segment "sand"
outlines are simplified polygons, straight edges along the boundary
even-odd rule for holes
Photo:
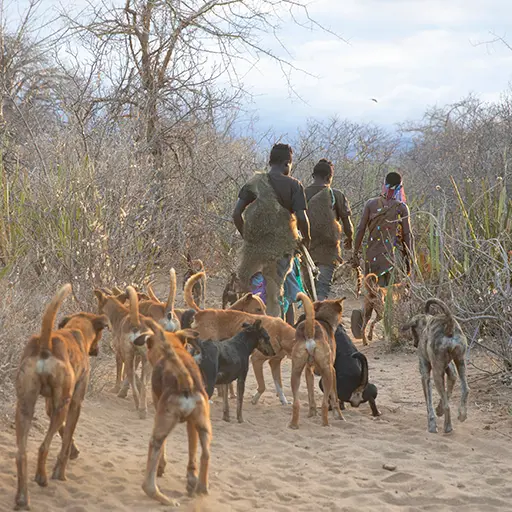
[[[256,407],[249,402],[256,387],[251,369],[248,377],[243,424],[236,423],[234,399],[231,407],[232,423],[222,422],[222,402],[215,396],[212,411],[213,436],[210,470],[210,496],[198,499],[187,498],[185,490],[187,447],[185,427],[181,425],[170,435],[167,446],[168,462],[166,473],[159,481],[161,491],[180,502],[180,510],[210,512],[240,512],[255,509],[268,512],[309,511],[413,511],[428,510],[503,511],[512,509],[512,420],[506,405],[499,406],[488,397],[485,379],[473,384],[470,398],[468,420],[462,424],[455,419],[453,434],[427,434],[426,414],[417,366],[417,358],[413,351],[389,353],[383,340],[360,349],[369,357],[370,378],[379,388],[378,405],[383,415],[374,420],[367,405],[345,411],[345,423],[332,419],[330,428],[321,427],[319,417],[308,419],[305,381],[301,386],[302,407],[299,431],[287,429],[292,406],[281,406],[274,393],[268,368],[264,371],[268,388]],[[152,411],[146,420],[138,419],[131,397],[120,399],[106,391],[85,401],[76,434],[81,457],[69,463],[66,482],[50,481],[48,488],[41,488],[33,481],[37,451],[47,424],[41,399],[30,436],[29,451],[30,491],[32,510],[69,512],[166,510],[146,496],[141,489],[152,422]],[[16,484],[14,427],[11,421],[0,431],[0,510],[12,510]],[[288,359],[283,366],[285,392],[290,399],[290,363]],[[55,437],[48,461],[50,474],[60,443],[60,439]],[[457,383],[452,403],[456,411],[460,388]],[[356,301],[347,301],[347,318]],[[469,370],[469,379],[481,376]],[[317,388],[317,404],[320,405],[320,394]]]

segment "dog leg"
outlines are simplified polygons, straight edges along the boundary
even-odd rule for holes
[[[73,439],[71,445],[69,459],[71,460],[75,460],[79,457],[80,451],[77,446],[74,439]],[[64,433],[64,426],[62,426],[59,430],[59,434],[62,440]]]
[[[61,450],[58,456],[52,475],[52,479],[64,481],[66,480],[65,472],[67,463],[71,452],[71,446],[73,442],[73,437],[79,418],[81,410],[81,405],[84,398],[88,383],[88,379],[84,379],[75,389],[69,408],[64,429],[64,434],[62,437],[62,443]]]
[[[160,477],[164,475],[165,469],[167,464],[166,447],[166,439],[164,439],[162,443],[161,451],[159,461],[158,460],[157,476]]]
[[[211,426],[209,417],[205,410],[200,413],[200,417],[196,422],[202,451],[200,461],[199,481],[196,489],[196,493],[202,495],[208,494],[208,473],[210,454],[211,432]]]
[[[332,372],[331,371],[332,377],[332,383],[330,395],[330,401],[334,412],[338,419],[344,421],[345,419],[341,411],[340,404],[337,392],[336,373],[334,367],[335,366],[331,366]]]
[[[68,392],[59,396],[62,393],[56,393],[58,399],[54,401],[50,423],[47,433],[39,449],[36,475],[34,480],[42,487],[47,486],[48,482],[46,470],[46,462],[50,445],[53,438],[65,421],[68,412],[70,401],[69,391]]]
[[[151,364],[147,361],[142,361],[142,365],[140,387],[140,394],[139,417],[141,419],[146,419],[147,415],[147,384],[151,376],[152,370]]]
[[[222,385],[223,401],[223,420],[227,422],[230,422],[229,404],[228,389],[228,385]]]
[[[432,403],[432,394],[430,374],[431,372],[431,366],[429,362],[420,359],[419,366],[426,405],[427,409],[428,421],[428,431],[431,433],[437,433],[437,428],[435,416]]]
[[[438,367],[434,366],[433,371],[434,383],[438,393],[440,396],[443,404],[444,412],[444,432],[448,433],[452,432],[451,417],[451,413],[449,405],[449,402],[445,386],[445,369],[439,365]]]
[[[39,393],[38,385],[30,382],[31,390],[24,390],[23,396],[19,392],[16,413],[16,428],[17,446],[18,450],[16,458],[17,472],[17,490],[15,500],[15,510],[29,510],[28,480],[27,467],[27,442],[29,432],[33,418],[35,407]]]
[[[317,410],[314,392],[314,376],[313,371],[311,366],[306,365],[305,371],[305,375],[307,387],[308,395],[309,410],[308,417],[313,417],[317,415]]]
[[[466,371],[466,364],[463,355],[463,357],[455,361],[461,384],[461,401],[458,413],[458,417],[459,421],[464,422],[467,418],[467,404],[469,393],[469,387],[467,382]]]
[[[298,355],[292,353],[291,385],[293,398],[292,418],[288,428],[295,429],[299,428],[300,403],[298,393],[300,385],[301,375],[306,364],[308,355],[305,349],[303,349],[304,354]]]
[[[158,403],[156,416],[152,436],[150,440],[145,478],[142,487],[145,493],[150,497],[165,505],[177,507],[179,505],[176,501],[170,499],[159,491],[156,479],[157,472],[157,468],[160,458],[163,442],[179,421],[179,411],[177,411],[166,403]]]
[[[371,318],[373,310],[372,306],[366,302],[363,313],[362,333],[362,337],[363,345],[368,345],[368,341],[366,335],[366,331],[367,325],[369,321]]]
[[[193,421],[189,419],[187,422],[187,428],[188,444],[189,456],[187,470],[187,492],[190,497],[192,497],[196,490],[198,480],[197,475],[197,450],[199,435],[195,425]]]
[[[456,379],[455,367],[452,362],[448,366],[445,371],[447,378],[447,396],[449,402],[452,394]],[[436,408],[436,415],[441,418],[444,414],[444,408],[442,398],[441,398]]]
[[[240,376],[237,380],[237,419],[238,423],[243,423],[242,409],[243,407],[243,400],[245,388],[245,382],[247,374]]]
[[[288,405],[288,401],[283,391],[282,377],[281,372],[281,363],[284,356],[280,356],[269,359],[269,363],[274,381],[275,386],[277,395],[279,398],[282,405]]]
[[[123,373],[123,361],[120,355],[116,352],[115,358],[116,360],[116,383],[113,389],[112,388],[112,393],[118,394],[120,392],[121,388],[122,379]]]
[[[372,341],[373,340],[373,336],[375,325],[383,319],[383,314],[379,311],[375,310],[376,312],[376,316],[371,323],[368,335],[368,341]]]
[[[257,382],[257,392],[253,395],[252,402],[253,406],[257,404],[261,396],[265,390],[265,383],[263,373],[263,366],[266,359],[265,356],[258,351],[255,351],[251,357],[251,360],[255,377]]]
[[[130,383],[127,374],[127,365],[123,363],[122,364],[123,371],[122,374],[122,381],[120,384],[120,389],[118,393],[117,392],[117,397],[122,398],[126,398],[128,394]]]
[[[139,410],[140,403],[140,399],[137,385],[136,384],[135,365],[135,361],[133,357],[126,361],[126,368],[127,378],[131,388],[134,401],[136,409]]]
[[[228,387],[229,387],[229,397],[232,399],[236,398],[238,396],[235,394],[234,387],[233,383],[230,383]]]

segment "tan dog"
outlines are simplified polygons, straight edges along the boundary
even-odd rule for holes
[[[369,273],[364,279],[364,284],[366,291],[364,299],[363,321],[362,328],[362,335],[363,345],[367,345],[368,341],[372,341],[373,337],[374,328],[376,324],[383,319],[384,313],[385,302],[388,290],[391,290],[393,302],[397,301],[406,295],[408,291],[405,283],[398,283],[386,288],[378,286],[378,277],[373,273]],[[370,324],[370,329],[367,337],[366,335],[366,328],[373,312],[375,310],[376,316]]]
[[[322,404],[322,426],[328,426],[328,412],[330,404],[339,419],[343,419],[339,404],[336,387],[336,376],[334,366],[334,360],[336,352],[334,333],[341,320],[345,298],[312,303],[308,296],[303,293],[299,293],[296,299],[302,301],[305,313],[305,320],[298,324],[296,332],[296,343],[292,352],[292,361],[291,384],[293,396],[293,408],[292,417],[289,427],[297,430],[299,421],[300,403],[298,397],[301,375],[305,368],[309,402],[309,418],[317,414],[314,394],[314,371],[321,375],[323,387],[324,398]]]
[[[147,286],[148,294],[152,299],[140,302],[139,306],[139,310],[142,315],[151,318],[157,322],[167,331],[173,332],[179,329],[180,322],[174,311],[174,307],[176,295],[176,273],[174,268],[170,268],[170,285],[168,298],[166,303],[161,302],[156,296],[153,291],[151,285]]]
[[[195,281],[195,285],[193,289],[193,294],[195,301],[200,303],[200,304],[203,309],[205,308],[206,286],[206,277],[205,270],[203,262],[199,259],[192,259],[190,254],[188,253],[184,257],[187,263],[187,270],[184,276],[183,283],[183,289],[189,280],[189,279],[197,273],[201,273],[202,275],[201,279]]]
[[[187,491],[189,495],[208,493],[208,470],[210,454],[211,426],[208,396],[204,388],[200,371],[192,356],[184,349],[184,343],[188,336],[186,331],[180,331],[176,333],[164,332],[158,324],[149,320],[148,324],[155,333],[149,336],[145,335],[134,341],[135,345],[147,344],[148,358],[153,368],[152,386],[153,400],[156,410],[153,431],[150,443],[145,478],[142,488],[147,495],[163,504],[176,506],[178,504],[161,493],[155,477],[163,475],[166,463],[165,452],[165,443],[168,436],[178,423],[187,422],[189,457],[187,469]],[[196,457],[198,439],[202,449],[198,479]]]
[[[229,307],[228,310],[243,311],[252,314],[259,314],[263,315],[266,314],[266,306],[262,299],[257,295],[250,293],[246,293]],[[193,293],[194,287],[199,281],[205,277],[204,273],[200,272],[195,274],[186,282],[184,290],[184,299],[187,306],[197,312],[202,310],[196,303]]]
[[[142,420],[147,416],[147,398],[146,393],[147,383],[151,374],[151,369],[147,359],[145,349],[137,349],[132,342],[142,335],[152,333],[146,324],[146,319],[139,314],[137,293],[130,285],[126,291],[129,297],[129,309],[121,304],[118,300],[111,296],[107,296],[99,290],[95,290],[100,314],[106,314],[112,326],[112,346],[116,359],[116,384],[114,391],[121,397],[127,397],[128,387],[131,386],[135,406]],[[136,361],[138,357],[142,363],[140,395],[136,380]],[[123,365],[125,369],[127,381],[121,388],[121,379],[123,375]]]
[[[49,428],[39,451],[35,481],[41,486],[47,486],[46,462],[50,445],[55,434],[59,431],[62,438],[62,446],[54,468],[52,478],[66,481],[65,471],[68,459],[77,457],[79,453],[73,441],[73,436],[79,417],[82,403],[87,389],[90,371],[89,356],[98,354],[98,345],[103,329],[109,325],[107,316],[87,313],[79,313],[66,318],[62,323],[63,327],[53,331],[56,314],[63,301],[71,292],[71,284],[66,284],[58,292],[44,313],[40,335],[32,337],[25,347],[16,379],[17,404],[16,411],[16,429],[18,452],[16,459],[18,478],[18,484],[15,502],[15,510],[30,510],[27,483],[27,440],[37,400],[40,394],[46,398],[46,410],[50,420]]]

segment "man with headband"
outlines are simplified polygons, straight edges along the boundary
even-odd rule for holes
[[[400,174],[391,171],[386,177],[381,196],[369,200],[365,205],[360,223],[357,229],[354,245],[354,262],[360,262],[360,252],[365,232],[368,231],[364,268],[365,274],[373,273],[377,275],[380,287],[384,287],[389,284],[393,270],[397,267],[398,256],[402,256],[405,264],[405,270],[409,273],[414,259],[413,240],[410,223],[410,215]]]

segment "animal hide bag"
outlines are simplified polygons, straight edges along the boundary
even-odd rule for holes
[[[269,180],[267,173],[256,173],[247,184],[248,188],[256,195],[256,199],[248,206],[244,213],[244,252],[257,252],[259,260],[264,261],[278,260],[287,254],[292,254],[296,248],[297,232],[295,215],[292,214],[279,203],[275,192]]]
[[[331,189],[328,187],[315,194],[308,202],[308,215],[310,222],[311,244],[310,253],[315,263],[328,265],[334,263],[340,255],[341,226],[337,220],[335,209],[333,207]]]

